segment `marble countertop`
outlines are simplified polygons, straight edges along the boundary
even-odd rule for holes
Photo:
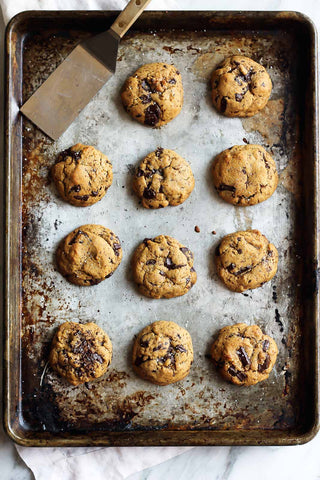
[[[130,480],[160,480],[164,478],[168,480],[180,479],[189,480],[193,479],[202,480],[251,480],[272,478],[284,480],[293,480],[302,478],[306,480],[320,479],[320,433],[316,438],[304,446],[285,447],[199,447],[191,450],[162,464],[130,476]],[[294,10],[302,12],[309,16],[319,29],[320,25],[320,0],[261,0],[257,2],[250,0],[238,0],[234,2],[230,0],[176,0],[177,9],[204,10],[256,10]],[[29,480],[34,478],[32,473],[20,458],[12,442],[8,439],[0,425],[0,479],[5,480]],[[3,65],[4,23],[0,17],[0,74],[3,79]],[[3,120],[0,116],[0,133],[3,134]],[[1,91],[0,102],[1,111],[3,108],[3,92]],[[2,143],[0,141],[0,158],[3,158]],[[2,322],[0,322],[0,336],[2,333]],[[2,179],[4,173],[1,167],[0,174]],[[59,480],[63,480],[64,476],[62,471]],[[0,183],[1,194],[3,189],[3,182]]]

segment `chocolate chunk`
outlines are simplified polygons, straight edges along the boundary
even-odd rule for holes
[[[239,371],[238,371],[236,375],[238,379],[242,382],[243,381],[247,378],[247,375],[246,374]]]
[[[237,93],[235,95],[235,99],[237,102],[241,102],[243,100],[244,96],[244,94],[240,93],[241,94]]]
[[[152,239],[150,238],[145,238],[143,241],[143,242],[147,247],[148,245],[148,241],[152,241]]]
[[[63,161],[68,157],[70,157],[77,161],[81,158],[81,155],[82,151],[74,151],[70,148],[63,151],[59,154],[57,162]]]
[[[187,350],[183,347],[184,346],[180,344],[176,346],[175,349],[180,352],[183,353],[187,353]]]
[[[156,192],[151,188],[147,188],[149,187],[145,188],[143,193],[143,197],[149,200],[152,199],[154,199],[156,196]]]
[[[104,363],[103,359],[98,353],[94,352],[92,355],[93,360],[97,361],[102,364]]]
[[[156,264],[156,260],[155,259],[151,259],[147,261],[146,264],[147,265],[152,265]]]
[[[260,373],[264,372],[269,366],[270,364],[270,358],[269,354],[266,354],[266,356],[265,360],[263,364],[259,364],[258,367],[258,372]]]
[[[181,247],[180,250],[186,257],[188,260],[193,258],[193,253],[186,247]]]
[[[244,77],[241,75],[237,75],[239,76],[236,76],[234,80],[235,80],[237,84],[241,86],[243,83]]]
[[[151,103],[152,99],[150,95],[143,95],[139,97],[142,103],[142,104],[146,104]]]
[[[81,196],[79,195],[75,195],[74,198],[78,200],[85,201],[87,201],[89,199],[89,195],[85,195]]]
[[[165,276],[165,272],[164,272],[161,270],[159,270],[159,274],[163,276]]]
[[[169,80],[168,83],[171,84],[176,84],[176,80],[173,78]]]
[[[149,346],[149,341],[145,341],[141,339],[140,342],[140,346],[146,348]]]
[[[268,164],[265,154],[263,154],[263,160],[265,164],[265,168],[268,169],[270,169],[270,165]]]
[[[162,155],[163,151],[163,148],[162,147],[158,147],[155,153],[155,154],[158,158]]]
[[[195,272],[195,271],[194,267],[191,267],[190,272]]]
[[[112,272],[106,276],[105,279],[110,278],[113,274],[115,272]]]
[[[173,265],[173,263],[171,259],[169,258],[171,257],[167,257],[164,261],[164,265],[169,269],[171,269]]]
[[[89,238],[87,234],[81,230],[79,230],[71,240],[69,243],[69,245],[71,245],[77,242],[79,237],[82,235],[83,235]],[[82,242],[78,241],[80,242],[78,243],[84,243]]]
[[[141,82],[141,86],[144,90],[149,92],[150,90],[151,92],[151,87],[148,81],[146,80],[148,79],[143,79]]]
[[[267,253],[268,256],[271,257],[273,256],[273,253],[270,249]]]
[[[159,343],[161,344],[158,344],[155,348],[154,346],[153,351],[157,351],[162,349],[163,348],[164,348],[163,344]]]
[[[253,68],[250,68],[249,72],[246,74],[244,78],[245,78],[246,82],[249,82],[247,83],[251,82],[252,78],[252,75],[256,73],[251,69]]]
[[[235,192],[235,190],[236,190],[234,186],[224,184],[220,184],[220,186],[218,188],[219,191],[228,191]]]
[[[138,168],[137,171],[136,176],[139,177],[144,176],[144,171],[140,168]]]
[[[145,119],[144,123],[147,125],[151,126],[155,126],[159,121],[161,116],[161,110],[158,104],[154,102],[154,104],[148,106],[145,110]]]
[[[236,370],[235,366],[231,365],[228,370],[228,373],[233,376],[236,376],[237,374],[237,368]]]
[[[169,256],[164,260],[164,266],[168,268],[170,270],[172,270],[184,267],[186,265],[180,265],[174,264]]]
[[[92,191],[91,194],[91,196],[95,197],[98,196],[99,192],[97,191]]]
[[[246,75],[240,74],[235,77],[235,81],[241,86],[244,82],[247,83],[251,82],[251,80],[252,74],[256,73],[252,71],[252,67]]]
[[[170,360],[171,365],[175,365],[175,352],[171,345],[168,349],[166,355],[159,359],[160,360],[164,363],[168,360]]]
[[[221,100],[220,109],[221,113],[224,113],[226,110],[227,106],[227,102],[226,97],[223,97]]]
[[[74,185],[74,186],[70,188],[69,193],[73,192],[73,191],[78,193],[81,189],[81,186],[79,185]]]
[[[269,348],[270,344],[269,340],[264,340],[262,347],[263,351],[266,352],[267,352],[268,348]]]
[[[231,263],[227,268],[227,269],[231,274],[231,271],[237,266],[233,263]]]
[[[244,367],[248,366],[251,363],[249,358],[244,348],[241,346],[236,352],[243,366]]]
[[[139,366],[143,363],[144,363],[148,360],[143,358],[145,357],[141,356],[139,357],[137,357],[135,361],[135,365],[138,366]]]
[[[145,178],[149,179],[150,178],[153,176],[155,170],[150,170],[152,171],[148,171],[144,172],[144,174]]]
[[[189,278],[191,277],[187,277],[186,280],[186,285],[188,285],[191,279]]]
[[[114,243],[113,245],[113,249],[115,253],[116,256],[119,256],[120,254],[119,250],[121,249],[121,244],[119,243]]]
[[[246,267],[242,267],[237,271],[232,273],[236,276],[238,276],[252,270],[252,266],[247,266]]]

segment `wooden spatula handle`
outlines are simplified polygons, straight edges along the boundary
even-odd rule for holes
[[[150,2],[152,0],[130,0],[126,7],[119,15],[116,20],[111,27],[111,31],[112,29],[121,39],[127,31],[136,20],[141,14]]]

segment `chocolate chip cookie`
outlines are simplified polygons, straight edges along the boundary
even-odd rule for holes
[[[274,192],[277,186],[278,180],[278,176],[276,166],[274,161],[270,154],[261,146],[257,145],[241,145],[239,146],[234,146],[220,153],[215,159],[212,169],[214,185],[218,194],[226,201],[234,205],[245,206],[254,205],[268,199]]]
[[[62,240],[57,250],[56,257],[58,268],[61,274],[69,281],[77,285],[84,286],[96,285],[105,279],[110,277],[119,265],[122,258],[122,250],[119,238],[110,230],[100,225],[89,225],[81,226],[70,233]]]
[[[242,292],[248,289],[254,289],[259,287],[273,278],[276,273],[278,262],[278,253],[276,247],[268,241],[266,237],[257,230],[249,230],[247,231],[241,231],[226,235],[216,249],[215,258],[217,272],[220,278],[230,290],[237,292]]]
[[[272,87],[272,83],[268,73],[263,66],[247,57],[236,55],[228,58],[223,61],[212,74],[212,96],[213,102],[218,111],[224,115],[230,117],[249,117],[254,115],[266,106],[271,93]]]
[[[136,120],[145,125],[153,127],[159,127],[168,123],[180,113],[183,103],[183,88],[180,72],[172,65],[161,63],[151,63],[142,66],[131,76],[127,79],[122,89],[121,96],[123,104],[127,112]]]
[[[102,153],[92,146],[88,146],[78,143],[59,154],[56,164],[51,168],[51,175],[55,183],[57,190],[63,199],[73,205],[83,207],[91,205],[101,200],[111,185],[113,180],[112,165],[107,156]]]
[[[211,349],[211,355],[215,364],[224,378],[237,385],[243,385],[248,386],[253,385],[268,378],[271,371],[276,361],[278,350],[276,343],[271,337],[263,334],[260,328],[256,325],[250,326],[242,323],[222,328]]]
[[[156,299],[177,297],[186,294],[196,282],[197,276],[193,266],[193,254],[189,249],[181,244],[175,239],[168,236],[161,235],[151,239],[145,238],[143,243],[138,246],[133,256],[132,263],[133,277],[143,295]]]
[[[133,188],[136,194],[141,200],[142,205],[146,208],[153,208],[153,209],[165,207],[169,205],[174,206],[179,205],[187,199],[193,190],[195,182],[191,168],[188,162],[174,151],[167,149],[159,148],[151,153],[140,163],[133,180]]]
[[[138,335],[134,343],[133,352],[133,368],[139,376],[158,385],[166,385],[180,381],[188,375],[191,366],[193,362],[193,349],[191,336],[186,330],[175,323],[170,321],[157,321],[143,329]]]
[[[80,324],[73,322],[64,322],[58,329],[53,339],[49,358],[49,362],[52,368],[73,385],[79,385],[93,380],[102,376],[106,371],[112,359],[112,344],[107,334],[99,327],[94,323]]]

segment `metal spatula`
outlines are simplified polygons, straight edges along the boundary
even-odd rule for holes
[[[45,133],[54,140],[58,139],[94,96],[115,72],[118,48],[120,40],[150,2],[152,0],[130,0],[127,6],[120,14],[109,30],[88,39],[78,45],[19,110]]]

